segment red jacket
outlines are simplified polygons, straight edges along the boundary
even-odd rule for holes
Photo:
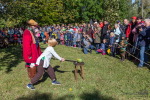
[[[36,44],[33,44],[33,41],[30,31],[26,29],[24,32],[23,37],[23,57],[25,62],[28,63],[36,63],[37,58],[41,55],[40,45],[38,48],[37,48]],[[29,57],[32,57],[30,60]]]
[[[103,23],[101,21],[100,26],[102,30],[103,27]]]
[[[128,38],[131,32],[131,23],[129,23],[126,33],[126,37]]]
[[[14,34],[14,40],[18,40],[17,34]]]

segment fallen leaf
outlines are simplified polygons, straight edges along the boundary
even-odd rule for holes
[[[72,88],[70,88],[69,91],[72,91]]]

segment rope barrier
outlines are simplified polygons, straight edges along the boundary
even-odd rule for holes
[[[133,55],[127,51],[125,49],[125,52],[129,54],[136,59],[140,61],[149,66],[150,66],[150,64],[146,63],[143,61],[142,61],[138,58]],[[118,45],[120,46],[119,43]]]
[[[127,43],[131,46],[132,46],[138,50],[139,50],[145,53],[146,54],[150,55],[149,53],[145,52],[134,46],[129,43]]]

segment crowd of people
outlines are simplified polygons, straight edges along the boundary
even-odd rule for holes
[[[61,26],[58,24],[50,25],[46,25],[43,27],[38,27],[40,26],[36,25],[34,31],[36,35],[35,35],[38,41],[42,41],[44,44],[48,43],[49,39],[53,38],[57,40],[58,44],[67,46],[68,47],[72,47],[76,48],[77,46],[80,50],[83,46],[83,50],[84,54],[88,54],[88,50],[92,55],[92,51],[94,48],[96,53],[102,53],[102,55],[109,54],[108,51],[110,48],[111,56],[115,58],[115,55],[121,55],[121,61],[124,61],[125,57],[129,55],[125,53],[127,52],[126,51],[130,53],[132,56],[128,57],[130,61],[131,60],[139,62],[138,68],[142,67],[144,64],[144,62],[147,63],[147,55],[146,53],[150,43],[150,19],[147,19],[143,20],[141,16],[137,17],[133,16],[130,21],[128,19],[124,19],[123,26],[119,20],[112,27],[109,22],[106,19],[104,22],[100,21],[92,20],[92,18],[88,24],[84,23],[80,24],[75,23],[74,25],[70,24],[66,25],[67,24],[61,24]],[[22,37],[25,29],[24,27],[22,28],[9,28],[1,29],[0,32],[0,46],[4,46],[9,44],[22,44]],[[8,42],[6,44],[5,38],[6,38]],[[140,59],[135,59],[138,58]]]

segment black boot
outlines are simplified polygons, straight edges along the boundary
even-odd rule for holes
[[[125,57],[122,57],[122,61],[124,61]]]
[[[120,61],[122,61],[122,57],[121,55]]]

